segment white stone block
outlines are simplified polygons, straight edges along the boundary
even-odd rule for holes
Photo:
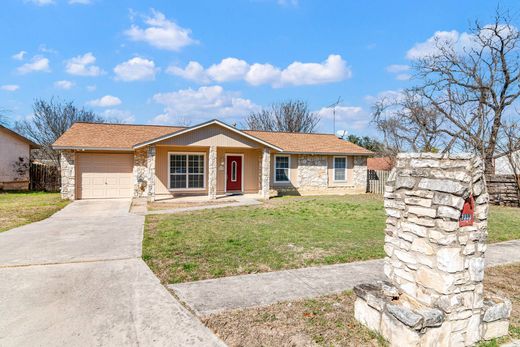
[[[491,340],[491,339],[507,335],[508,334],[509,322],[508,320],[498,320],[500,321],[496,321],[487,323],[483,322],[482,325],[482,338],[485,340]]]
[[[355,317],[359,322],[367,327],[372,330],[378,332],[380,331],[381,323],[381,313],[375,309],[369,306],[363,299],[357,298],[354,305],[355,311]]]
[[[404,202],[409,205],[416,205],[424,207],[431,207],[432,203],[432,201],[431,199],[427,199],[415,197],[409,197],[404,199]]]
[[[437,214],[437,213],[436,209],[432,208],[421,207],[415,206],[411,206],[408,208],[408,212],[416,215],[420,217],[428,217],[435,218]]]
[[[390,346],[419,346],[421,339],[419,334],[415,331],[409,328],[395,318],[389,315],[390,314],[383,313],[381,321],[381,335],[387,339],[390,343]]]
[[[412,242],[411,249],[411,250],[416,251],[425,255],[431,255],[435,252],[433,248],[425,239],[421,238],[417,238]]]
[[[407,222],[402,222],[401,224],[401,228],[403,231],[410,232],[417,235],[421,237],[426,237],[428,232],[427,228],[423,226],[417,225],[413,223]]]
[[[408,252],[407,252],[397,249],[394,250],[394,255],[401,261],[405,263],[417,264],[416,263],[416,259],[413,255]]]
[[[464,192],[467,191],[467,187],[459,182],[443,179],[434,179],[424,178],[420,180],[418,187],[421,189],[424,189],[449,193],[452,193],[458,195],[463,195]]]
[[[437,253],[437,264],[439,269],[443,271],[449,272],[451,273],[461,271],[464,269],[464,258],[461,254],[460,248],[456,248],[442,247]]]
[[[437,214],[440,218],[441,217],[449,218],[454,220],[458,220],[461,214],[461,211],[457,209],[447,206],[439,206],[437,210]]]
[[[421,267],[417,270],[416,277],[416,282],[424,287],[433,289],[442,294],[448,294],[453,285],[454,285],[455,279],[453,276],[445,273],[441,273],[435,270],[430,269],[425,267]]]

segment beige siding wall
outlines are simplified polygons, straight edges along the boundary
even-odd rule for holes
[[[22,177],[17,174],[13,166],[19,159],[21,157],[28,161],[30,156],[30,148],[28,144],[16,137],[0,128],[0,182],[24,181],[28,181],[29,179],[28,173]]]
[[[243,162],[243,184],[245,193],[258,193],[260,188],[259,184],[260,166],[260,162],[262,154],[262,149],[223,148],[217,148],[217,194],[223,194],[225,186],[225,168],[226,164],[225,159],[225,154],[243,154],[244,157]]]
[[[335,187],[354,186],[354,157],[350,156],[347,157],[347,182],[334,182],[334,165],[333,160],[334,156],[328,156],[328,181],[330,187]]]
[[[171,146],[166,146],[158,145],[156,148],[156,152],[155,189],[156,195],[168,195],[171,193],[168,189],[169,172],[168,163],[168,152],[181,152],[185,153],[194,152],[201,152],[206,154],[205,163],[206,170],[207,172],[208,162],[208,148],[201,147]],[[207,188],[208,186],[207,181],[205,183],[206,190],[187,190],[181,192],[184,194],[207,194]],[[206,172],[206,181],[208,176]]]
[[[244,154],[243,165],[243,171],[244,189],[245,193],[258,193],[259,189],[259,172],[260,168],[259,163],[262,151],[261,149],[235,148],[221,148],[217,147],[217,194],[224,194],[225,168],[225,154]],[[206,189],[202,190],[186,190],[174,192],[180,194],[208,194],[207,190],[208,184],[207,180],[208,160],[208,147],[174,146],[166,146],[162,145],[157,147],[156,154],[156,185],[155,187],[156,195],[170,195],[171,193],[168,189],[169,170],[168,165],[168,152],[201,152],[206,153],[206,180],[205,185]]]
[[[285,183],[279,182],[281,183],[276,183],[275,180],[274,170],[275,168],[275,155],[284,155],[280,153],[271,154],[271,186],[275,189],[278,187],[298,187],[297,181],[298,173],[298,155],[288,155],[290,158],[289,182]]]
[[[157,144],[160,145],[194,146],[211,146],[224,147],[247,148],[256,148],[260,147],[259,144],[244,137],[230,130],[217,125],[212,125],[196,130],[163,141]]]

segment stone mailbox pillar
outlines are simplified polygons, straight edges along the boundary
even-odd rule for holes
[[[355,304],[355,316],[362,323],[383,335],[394,346],[469,346],[482,339],[489,339],[507,334],[511,304],[509,300],[484,294],[483,282],[487,232],[488,198],[484,178],[483,162],[480,158],[469,154],[451,155],[410,153],[398,155],[396,165],[389,178],[385,188],[384,205],[388,217],[385,232],[385,259],[384,272],[388,281],[358,285],[354,290],[358,297]]]

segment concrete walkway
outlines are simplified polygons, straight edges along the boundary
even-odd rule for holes
[[[240,207],[244,206],[259,205],[263,203],[258,200],[244,196],[237,195],[231,198],[238,201],[226,203],[212,204],[198,206],[178,208],[159,210],[150,210],[145,213],[149,215],[154,214],[172,214],[188,212],[198,211],[202,210],[224,208],[229,207]]]
[[[384,278],[383,269],[383,259],[375,260],[290,270],[257,274],[236,276],[202,281],[174,284],[168,286],[181,300],[199,315],[203,316],[227,310],[267,305],[283,301],[309,298],[336,293],[351,289],[358,284]],[[520,239],[496,244],[489,245],[486,255],[487,266],[520,262]]]
[[[128,214],[130,201],[118,200],[76,201],[46,220],[21,227],[0,234],[0,346],[217,346],[225,346],[220,340],[170,294],[140,258],[144,217]]]

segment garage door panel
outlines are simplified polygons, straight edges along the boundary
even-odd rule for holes
[[[78,195],[80,199],[103,198],[126,198],[133,196],[133,177],[132,173],[133,165],[133,154],[115,154],[93,153],[79,153],[77,158],[78,178]]]

